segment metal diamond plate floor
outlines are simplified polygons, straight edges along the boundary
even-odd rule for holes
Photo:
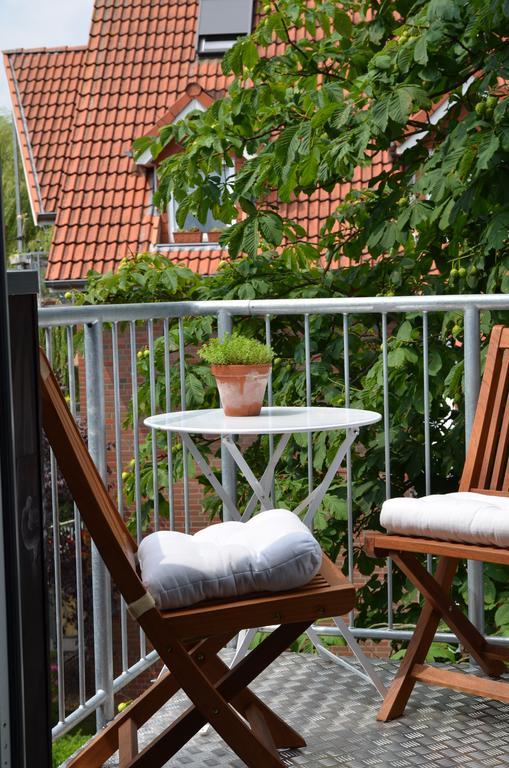
[[[253,690],[292,725],[300,731],[307,740],[307,748],[281,754],[288,766],[312,768],[460,768],[509,768],[509,705],[475,698],[460,693],[417,685],[406,711],[405,717],[387,724],[377,723],[375,717],[380,700],[371,685],[341,667],[314,656],[288,653],[279,658],[252,686]],[[210,730],[206,735],[199,734],[167,764],[165,768],[240,768],[245,765],[224,744],[214,731]],[[140,749],[166,727],[173,718],[188,702],[184,696],[179,696],[174,703],[167,704],[139,733]],[[395,665],[384,663],[379,666],[388,681],[394,673]],[[118,762],[112,759],[107,766],[118,766]]]

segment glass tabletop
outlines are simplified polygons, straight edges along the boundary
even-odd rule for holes
[[[262,409],[260,415],[247,417],[230,417],[225,415],[222,409],[208,409],[161,414],[146,418],[144,422],[147,427],[177,433],[189,433],[213,435],[236,434],[277,434],[357,428],[373,424],[381,420],[381,415],[372,411],[349,408],[319,407],[267,407]]]

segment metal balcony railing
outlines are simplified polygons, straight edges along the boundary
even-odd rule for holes
[[[156,406],[155,335],[162,335],[164,348],[165,410],[171,411],[170,376],[179,375],[181,404],[185,409],[186,393],[184,358],[184,317],[211,316],[219,334],[230,331],[239,317],[260,317],[268,343],[271,339],[271,322],[278,316],[299,317],[303,326],[305,394],[306,404],[313,404],[310,318],[319,315],[332,316],[342,330],[342,365],[346,406],[350,400],[350,373],[349,326],[351,319],[375,314],[380,321],[383,370],[383,423],[385,465],[382,469],[388,498],[391,493],[391,426],[388,351],[391,329],[390,318],[407,314],[421,319],[422,326],[425,480],[427,494],[431,491],[431,461],[428,324],[430,313],[458,312],[463,318],[464,408],[466,439],[470,433],[480,385],[480,313],[509,311],[509,295],[474,295],[466,296],[422,296],[339,299],[224,301],[91,306],[53,306],[40,309],[40,326],[47,352],[66,374],[66,387],[72,412],[86,422],[89,448],[104,479],[112,478],[121,515],[126,512],[122,473],[126,455],[130,450],[134,466],[136,535],[142,536],[142,501],[139,441],[143,428],[139,413],[139,383],[137,353],[141,347],[148,350],[150,400],[152,413]],[[84,572],[81,523],[78,510],[62,506],[54,458],[50,462],[53,602],[53,625],[52,642],[59,714],[52,734],[55,739],[96,711],[98,728],[114,715],[114,695],[152,664],[156,658],[140,635],[134,656],[125,605],[118,606],[116,626],[112,619],[113,604],[109,576],[92,546],[90,574]],[[387,571],[387,620],[385,628],[357,627],[352,620],[352,632],[359,638],[405,640],[412,632],[393,627],[392,572],[390,562]],[[483,628],[483,604],[482,565],[470,562],[468,570],[468,605],[470,617],[478,627]],[[354,523],[352,509],[350,460],[347,465],[348,544],[346,554],[349,572],[353,576]],[[183,461],[183,529],[190,530],[190,499],[187,461]],[[175,498],[171,461],[171,443],[168,437],[168,485],[170,526],[175,526]],[[152,434],[152,458],[155,528],[159,523],[156,436]],[[228,456],[221,456],[222,483],[233,492],[235,476]],[[69,543],[73,571],[69,588],[69,573],[63,574],[61,558],[70,554],[63,547],[62,541]],[[170,329],[179,335],[177,361],[170,364]],[[117,676],[113,675],[114,633],[120,635],[117,644],[121,670]],[[65,619],[71,601],[74,639],[70,644]],[[312,440],[308,444],[308,483],[313,486]],[[108,460],[110,475],[106,474],[106,436],[113,438]],[[133,437],[129,437],[124,426],[125,413],[130,413]],[[269,385],[268,404],[277,403],[278,393]],[[87,588],[91,593],[92,611],[83,604]],[[442,632],[436,639],[454,643],[454,636]],[[320,634],[334,634],[337,629],[320,626]],[[92,655],[94,680],[86,678]],[[69,675],[74,676],[76,693],[70,693]],[[81,366],[75,366],[79,338]],[[105,386],[111,404],[105,411]],[[105,382],[105,349],[109,374]]]

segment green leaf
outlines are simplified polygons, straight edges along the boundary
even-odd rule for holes
[[[278,214],[270,212],[264,214],[259,217],[259,224],[260,232],[267,242],[278,247],[281,243],[283,234],[283,222],[281,218]]]
[[[410,90],[405,88],[400,88],[392,95],[389,105],[389,115],[396,123],[405,124],[409,116],[412,105],[412,96]]]
[[[336,7],[334,11],[334,15],[333,19],[334,29],[340,34],[346,37],[350,37],[352,30],[352,22],[350,17],[347,13],[340,9]]]
[[[435,376],[439,373],[442,368],[443,364],[442,359],[440,352],[436,349],[431,349],[428,356],[428,371],[430,376]]]
[[[256,216],[258,212],[256,207],[251,200],[244,197],[239,197],[239,203],[243,211],[250,216]]]
[[[372,118],[373,122],[382,132],[386,130],[389,118],[389,102],[386,98],[382,98],[375,103],[372,112]]]
[[[427,41],[426,35],[422,35],[418,40],[415,46],[414,51],[414,60],[418,63],[424,65],[428,64]]]
[[[509,235],[509,211],[505,211],[494,216],[488,225],[483,235],[482,240],[488,248],[499,249],[502,247],[507,240]]]
[[[500,144],[499,138],[494,132],[489,135],[484,137],[480,147],[477,159],[477,170],[485,170],[489,167],[489,163],[495,153],[498,149]]]
[[[253,257],[257,254],[259,242],[258,219],[251,219],[246,222],[243,239],[242,246],[245,251],[249,256]]]
[[[505,602],[504,604],[499,607],[495,614],[495,622],[497,626],[509,625],[509,602]]]
[[[450,217],[455,204],[455,200],[451,198],[445,205],[442,210],[441,217],[440,215],[439,226],[441,230],[446,229],[449,225],[450,221]]]
[[[401,325],[397,332],[397,336],[398,340],[405,341],[410,341],[412,338],[412,334],[413,328],[411,323],[406,319]]]
[[[258,63],[259,59],[259,54],[258,49],[256,45],[252,39],[249,37],[243,42],[242,51],[242,61],[245,66],[251,69]]]
[[[404,366],[406,357],[404,349],[400,347],[389,351],[388,356],[388,364],[389,368],[399,368]]]

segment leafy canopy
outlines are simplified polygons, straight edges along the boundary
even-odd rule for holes
[[[399,291],[402,265],[413,265],[415,288],[426,288],[433,264],[461,290],[476,290],[485,275],[488,290],[509,290],[507,240],[509,225],[509,103],[504,82],[509,76],[509,47],[506,40],[509,21],[509,4],[504,0],[400,0],[390,3],[368,0],[328,1],[312,4],[305,0],[280,0],[263,4],[264,15],[255,32],[226,53],[222,70],[232,78],[228,93],[206,111],[163,129],[158,139],[142,138],[135,144],[139,153],[150,146],[154,157],[172,141],[185,148],[160,162],[157,202],[164,206],[171,195],[176,196],[180,225],[190,211],[204,222],[209,209],[221,220],[233,222],[220,239],[233,257],[281,247],[288,263],[297,265],[323,257],[334,263],[343,255],[357,263],[365,253],[388,260],[389,290]],[[373,170],[373,180],[350,193],[324,223],[317,238],[311,239],[299,220],[299,206],[291,214],[277,203],[305,199],[318,190],[332,191],[338,183],[351,183],[359,167],[370,165]],[[221,181],[222,165],[232,166],[238,158],[243,160],[234,180]],[[391,153],[392,165],[380,164]]]
[[[199,358],[212,365],[263,365],[270,364],[273,358],[273,352],[270,347],[253,338],[235,334],[225,334],[224,339],[212,338],[204,344],[198,351]]]
[[[204,221],[210,208],[217,219],[233,222],[220,238],[233,257],[212,276],[188,282],[178,268],[154,255],[123,265],[115,276],[92,277],[84,302],[126,301],[155,300],[152,290],[167,273],[156,300],[191,298],[199,300],[320,297],[389,294],[508,291],[509,167],[509,120],[507,90],[509,47],[506,42],[509,8],[507,0],[397,0],[393,2],[321,2],[312,7],[304,0],[281,0],[265,4],[265,15],[253,35],[239,42],[224,58],[224,71],[232,77],[228,94],[205,112],[163,129],[159,138],[138,140],[137,151],[151,146],[154,156],[174,140],[184,150],[161,161],[157,201],[163,206],[173,193],[178,203],[179,224],[190,211]],[[428,313],[426,326],[420,314],[387,314],[387,360],[391,495],[426,493],[425,388],[429,393],[430,486],[433,494],[456,490],[464,456],[462,315],[456,312]],[[385,405],[382,317],[356,314],[310,316],[311,387],[314,404],[362,407],[383,412]],[[352,495],[349,500],[344,477],[338,475],[326,496],[316,522],[317,535],[332,557],[345,553],[344,568],[348,571],[348,521],[351,507],[355,533],[379,527],[379,511],[386,494],[384,435],[377,426],[363,430],[362,445],[351,453]],[[269,317],[274,360],[272,378],[275,404],[306,404],[305,330],[302,316]],[[277,470],[276,501],[292,509],[307,493],[309,460],[319,484],[337,448],[339,435],[315,434],[312,456],[308,456],[306,438],[295,437]],[[192,317],[184,321],[186,408],[217,407],[217,395],[208,366],[198,363],[192,350],[216,331],[213,317]],[[170,466],[162,436],[158,436],[158,488],[155,496],[151,438],[140,447],[139,465],[143,510],[148,522],[157,497],[161,514],[169,514],[172,501],[167,468],[177,481],[183,474],[184,453],[175,442]],[[284,206],[353,181],[359,166],[372,166],[372,180],[349,193],[313,239],[299,221],[299,206]],[[384,624],[387,616],[387,590],[374,561],[367,558],[356,537],[352,563],[367,578],[358,596],[359,625]],[[509,635],[507,568],[485,567],[485,600],[489,630]],[[418,596],[398,570],[393,573],[394,626],[411,626],[417,615]],[[165,411],[165,339],[155,342],[157,408]],[[141,415],[151,413],[149,358],[139,359]],[[258,475],[264,473],[269,447],[262,439],[247,448],[248,461]],[[235,331],[263,339],[264,318],[235,317]],[[484,312],[480,331],[485,340],[494,322],[508,322],[506,314]],[[454,584],[454,599],[464,603],[467,591],[464,571]],[[130,504],[138,491],[132,465],[124,489]],[[205,505],[211,515],[221,513],[218,501],[205,485]],[[170,377],[172,406],[178,408],[181,394],[178,376]],[[168,341],[171,355],[179,351],[179,329],[172,323]],[[243,159],[235,178],[224,185],[223,164],[230,166]],[[239,477],[238,494],[240,507],[249,500],[250,490]],[[346,387],[345,343],[349,348],[350,388]],[[422,349],[427,334],[429,363],[425,370]],[[277,55],[264,55],[271,42],[278,43]],[[351,260],[348,268],[335,269],[342,256]],[[393,165],[378,162],[392,155]]]
[[[2,186],[5,223],[6,246],[8,255],[13,255],[17,250],[17,230],[15,188],[14,165],[12,131],[12,123],[10,117],[0,111],[0,161],[1,173],[0,182]],[[37,233],[30,210],[27,188],[22,170],[21,158],[19,158],[21,202],[24,241],[26,250],[46,249],[50,239],[42,233]]]

